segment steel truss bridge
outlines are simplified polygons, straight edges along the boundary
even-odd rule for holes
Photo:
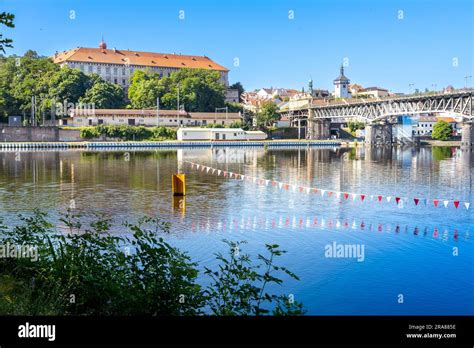
[[[422,95],[398,97],[372,100],[371,99],[361,100],[350,99],[335,103],[334,102],[320,105],[309,104],[293,108],[290,107],[281,111],[282,116],[286,116],[292,119],[296,119],[300,118],[313,120],[324,119],[329,119],[333,122],[338,123],[354,120],[362,121],[368,123],[373,123],[378,121],[389,120],[396,116],[405,115],[412,115],[426,113],[434,113],[449,112],[462,119],[462,121],[473,121],[474,117],[473,90],[466,90],[466,91],[444,94]]]

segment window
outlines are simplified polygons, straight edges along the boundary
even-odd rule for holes
[[[104,120],[102,119],[98,119],[98,124],[100,125],[104,123]]]
[[[114,74],[117,75],[118,73],[118,68],[116,67],[114,67]]]
[[[116,84],[118,83],[116,77],[114,80],[115,85]]]
[[[106,68],[106,74],[110,74],[110,68],[108,65]]]
[[[92,67],[90,64],[88,67],[88,72],[91,73],[92,73]]]
[[[237,136],[237,133],[234,133],[234,136]]]
[[[222,125],[226,124],[225,123],[225,121],[222,121]]]
[[[122,74],[125,75],[126,74],[126,70],[124,67],[122,70]]]
[[[122,79],[122,84],[125,85],[125,79]]]

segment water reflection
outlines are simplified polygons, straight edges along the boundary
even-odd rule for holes
[[[348,200],[340,202],[313,194],[256,184],[242,180],[231,180],[203,171],[191,170],[184,162],[189,161],[227,171],[268,180],[345,192],[363,192],[369,195],[455,199],[472,202],[473,152],[456,148],[438,149],[426,147],[418,148],[320,148],[276,149],[250,148],[111,151],[66,151],[0,152],[0,209],[8,224],[18,222],[17,214],[40,208],[56,216],[57,212],[72,207],[79,212],[103,212],[114,217],[113,232],[122,233],[121,221],[134,220],[143,215],[156,215],[172,223],[172,232],[165,236],[176,246],[187,251],[201,266],[213,266],[215,252],[223,251],[222,239],[247,240],[246,248],[249,253],[260,253],[265,243],[277,243],[288,252],[280,262],[300,276],[301,282],[286,281],[285,292],[292,293],[307,306],[309,314],[474,314],[474,298],[472,226],[473,210],[426,206],[385,204],[368,199],[364,202]],[[324,247],[334,242],[349,244],[364,244],[366,252],[364,262],[324,258]],[[186,196],[174,199],[171,192],[171,176],[178,172],[186,173]],[[402,291],[409,300],[401,307],[394,299]],[[459,254],[454,256],[453,248],[459,248]]]

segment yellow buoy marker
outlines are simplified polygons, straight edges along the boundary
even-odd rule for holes
[[[174,174],[172,178],[172,190],[173,196],[185,196],[185,174]]]

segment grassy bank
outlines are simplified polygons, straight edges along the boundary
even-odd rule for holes
[[[438,140],[424,140],[420,142],[420,145],[429,146],[461,146],[461,140],[448,140],[444,141]]]
[[[136,224],[124,223],[123,230],[129,238],[110,234],[111,221],[99,215],[86,225],[83,217],[66,212],[56,224],[52,224],[44,213],[37,211],[30,216],[18,216],[21,222],[15,226],[0,225],[0,243],[2,254],[0,261],[0,315],[200,315],[204,314],[227,315],[304,314],[303,306],[290,297],[267,293],[268,284],[282,284],[281,276],[299,279],[286,268],[275,265],[275,259],[284,253],[277,245],[266,245],[267,253],[254,259],[242,251],[244,242],[225,241],[228,245],[229,253],[215,255],[220,265],[215,269],[204,268],[203,272],[189,256],[166,242],[165,237],[170,228],[169,224],[157,218],[143,217]],[[198,276],[201,271],[203,277],[210,277],[210,286],[203,287],[198,283]],[[16,256],[6,256],[5,250],[17,249]],[[19,250],[29,251],[21,256]],[[62,225],[61,231],[56,225]]]

